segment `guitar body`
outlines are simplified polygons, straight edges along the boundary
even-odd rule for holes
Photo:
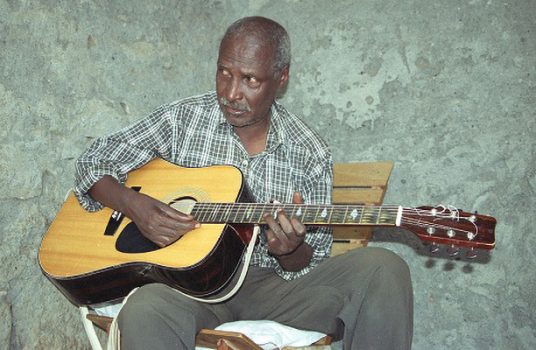
[[[106,228],[114,212],[108,208],[92,213],[85,211],[78,203],[74,195],[70,194],[43,239],[39,251],[39,261],[42,271],[62,292],[72,302],[79,305],[93,304],[125,297],[132,288],[158,281],[191,295],[201,297],[215,294],[228,284],[239,265],[247,243],[251,237],[253,225],[235,224],[202,224],[201,228],[191,231],[167,247],[160,248],[145,239],[126,216],[112,234],[105,234]],[[154,160],[141,168],[131,172],[126,185],[132,187],[141,187],[141,192],[167,203],[182,201],[232,203],[247,199],[242,174],[238,169],[230,166],[216,166],[204,168],[182,168],[162,160]]]

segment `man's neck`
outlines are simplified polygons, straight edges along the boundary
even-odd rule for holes
[[[270,118],[266,118],[261,122],[251,125],[244,127],[234,127],[234,132],[239,136],[240,140],[248,154],[252,156],[253,155],[258,154],[262,152],[266,149],[267,139],[268,132],[270,124]]]

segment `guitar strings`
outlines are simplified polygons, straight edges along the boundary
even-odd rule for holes
[[[379,215],[386,214],[398,214],[399,206],[378,206],[356,205],[328,205],[314,204],[310,205],[292,204],[263,204],[255,203],[251,204],[243,203],[197,203],[194,208],[196,213],[202,214],[213,213],[222,207],[227,214],[234,213],[235,217],[239,214],[251,212],[255,214],[267,212],[271,212],[278,209],[292,209],[288,212],[296,212],[296,208],[304,207],[308,212],[315,211],[319,211],[325,209],[332,212],[349,211],[355,209],[370,215],[375,214],[376,210]],[[432,217],[448,219],[468,219],[465,217],[460,217],[458,212],[450,211],[456,215],[442,212],[433,212],[433,209],[403,208],[403,213],[410,213],[415,214],[421,217]]]
[[[345,218],[351,210],[359,210],[360,214],[358,217],[362,220],[363,214],[368,218],[376,218],[378,221],[382,219],[395,219],[399,211],[399,206],[394,206],[340,205],[324,205],[320,204],[304,205],[300,204],[244,203],[197,203],[195,206],[195,212],[201,217],[208,215],[213,218],[217,209],[222,210],[229,220],[229,216],[234,214],[234,220],[241,216],[243,219],[248,212],[250,216],[261,216],[266,212],[271,212],[277,209],[289,210],[290,213],[296,213],[297,208],[305,206],[307,211],[312,212],[316,212],[315,218],[318,218],[318,212],[327,208],[332,212],[327,222],[322,221],[314,222],[319,224],[326,223],[330,223],[329,219],[333,216],[334,211],[336,217],[344,211]],[[402,208],[402,213],[413,215],[408,217],[403,215],[402,222],[415,226],[423,228],[432,228],[444,230],[454,229],[457,232],[471,235],[473,240],[478,234],[478,226],[467,217],[460,216],[459,212],[455,207],[441,205],[431,209],[407,208]],[[469,222],[474,226],[475,230],[471,231],[459,228],[454,228],[444,223],[423,221],[419,218],[425,219],[430,217],[439,220],[445,219],[458,221],[463,220]],[[343,224],[359,223],[359,220],[342,220]]]
[[[217,213],[218,207],[223,207],[223,214],[228,217],[233,213],[235,220],[241,213],[243,218],[246,214],[255,215],[261,215],[266,212],[270,212],[277,209],[292,209],[288,212],[295,214],[300,207],[295,205],[251,204],[242,205],[233,203],[208,203],[203,204],[198,204],[194,207],[196,214],[203,216],[210,214],[213,218]],[[318,211],[329,208],[332,217],[334,212],[338,216],[344,210],[346,216],[350,210],[359,210],[361,216],[363,215],[381,217],[387,217],[389,213],[390,215],[398,214],[399,207],[373,206],[332,205],[331,206],[319,205],[307,205],[306,211],[309,216],[316,211],[316,217],[318,217]],[[415,208],[403,208],[403,214],[413,214],[419,217],[433,217],[443,219],[468,220],[468,217],[460,217],[458,212],[454,215],[440,212],[432,212],[432,210],[427,210]],[[221,217],[222,211],[220,210],[219,217]]]

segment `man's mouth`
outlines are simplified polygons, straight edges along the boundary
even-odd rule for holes
[[[228,106],[224,106],[227,112],[232,115],[237,116],[244,114],[247,111],[242,109],[238,109]]]
[[[225,108],[228,113],[233,115],[238,116],[247,112],[251,111],[251,110],[248,105],[243,105],[233,102],[228,101],[225,97],[221,97],[220,100],[221,105]]]

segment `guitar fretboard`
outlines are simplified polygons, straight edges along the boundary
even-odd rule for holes
[[[232,223],[261,224],[265,222],[263,217],[265,213],[270,213],[275,216],[278,209],[283,209],[288,216],[299,218],[301,222],[307,225],[369,225],[392,226],[396,225],[401,213],[398,207],[367,206],[349,205],[314,205],[292,204],[270,204],[248,203],[196,203],[191,212],[191,213],[200,223]]]

